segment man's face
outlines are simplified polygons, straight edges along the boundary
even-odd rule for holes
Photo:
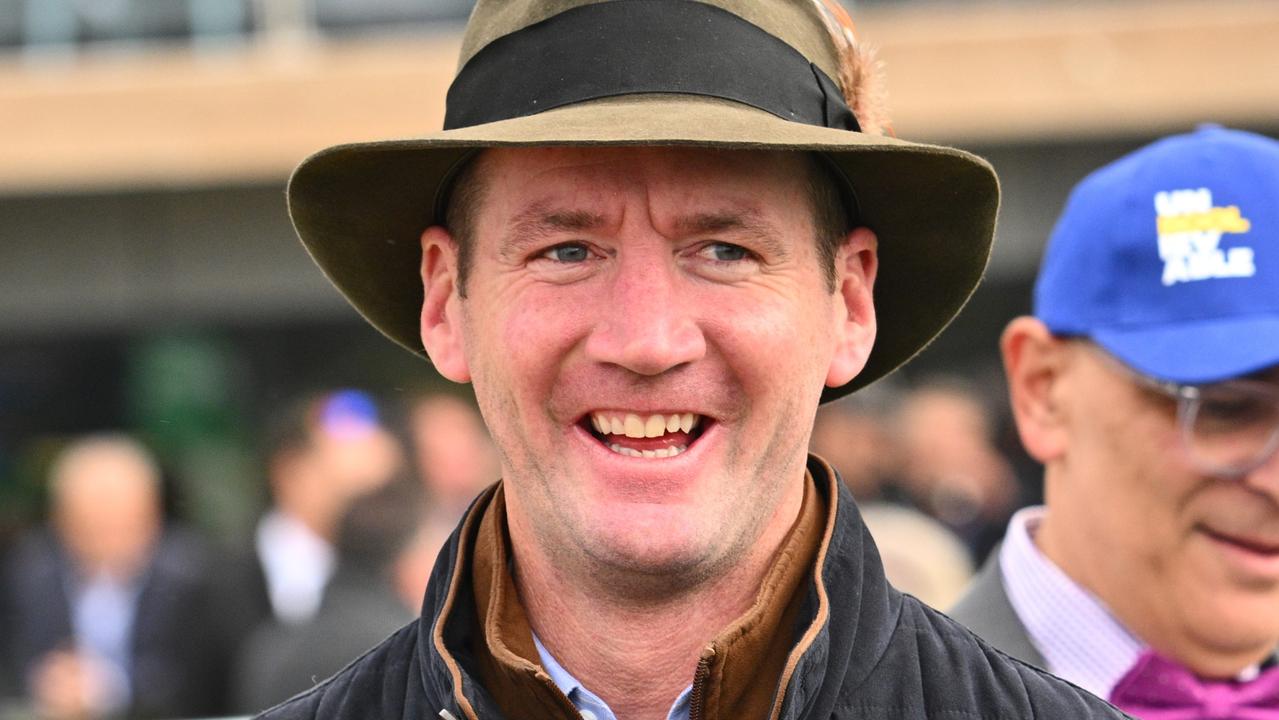
[[[158,491],[150,469],[131,453],[110,447],[84,450],[69,467],[60,482],[55,500],[55,521],[61,538],[86,574],[106,572],[120,579],[129,579],[143,568],[160,529],[161,517]]]
[[[1279,639],[1279,460],[1274,459],[1240,479],[1217,478],[1196,468],[1180,439],[1175,401],[1146,387],[1094,347],[1072,342],[1065,348],[1072,354],[1054,398],[1063,411],[1068,447],[1060,483],[1049,487],[1050,522],[1067,524],[1056,529],[1074,537],[1079,549],[1072,552],[1070,572],[1101,595],[1132,629],[1161,651],[1186,656],[1194,647],[1237,654],[1251,646],[1268,652]]]
[[[784,506],[797,509],[809,435],[823,384],[845,382],[847,345],[855,345],[859,370],[874,334],[868,289],[874,274],[874,235],[859,233],[864,303],[850,309],[844,292],[831,292],[818,259],[807,184],[810,170],[803,155],[666,148],[556,149],[490,150],[482,159],[483,197],[474,220],[474,254],[465,299],[451,297],[449,309],[461,318],[465,363],[444,371],[457,379],[472,378],[481,410],[501,451],[512,533],[526,533],[556,558],[652,576],[709,576],[749,548]],[[850,344],[844,329],[855,314],[865,333]]]

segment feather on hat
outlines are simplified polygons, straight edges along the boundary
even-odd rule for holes
[[[817,7],[836,48],[839,66],[837,80],[845,99],[858,121],[862,132],[870,134],[896,136],[891,127],[885,68],[874,47],[859,40],[854,22],[843,7],[834,0],[810,0]]]

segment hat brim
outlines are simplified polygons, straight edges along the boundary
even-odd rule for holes
[[[823,390],[823,403],[846,394],[891,372],[926,346],[960,310],[982,277],[990,252],[999,198],[998,180],[988,162],[956,149],[791,122],[737,103],[709,98],[667,95],[633,95],[582,103],[527,116],[409,139],[339,145],[317,152],[297,167],[288,185],[289,211],[300,240],[328,278],[372,325],[403,347],[427,358],[420,339],[420,235],[426,227],[440,222],[434,204],[441,187],[470,153],[478,148],[565,145],[650,145],[825,152],[854,187],[861,222],[878,235],[880,264],[874,291],[879,333],[865,369],[848,385]]]
[[[1145,375],[1169,381],[1188,384],[1210,383],[1248,375],[1279,364],[1279,317],[1260,315],[1249,317],[1222,319],[1211,319],[1182,323],[1173,328],[1105,329],[1092,332],[1090,338],[1130,367]]]

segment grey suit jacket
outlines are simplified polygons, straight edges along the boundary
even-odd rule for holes
[[[1009,601],[1003,580],[999,562],[999,547],[990,553],[986,562],[960,599],[946,614],[967,627],[999,650],[1026,663],[1042,668],[1046,665],[1044,658],[1032,643],[1024,625]]]

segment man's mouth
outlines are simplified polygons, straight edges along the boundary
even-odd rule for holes
[[[1231,535],[1215,531],[1204,527],[1203,532],[1211,538],[1219,542],[1256,555],[1272,557],[1279,557],[1279,543],[1266,539]]]
[[[686,451],[704,432],[710,420],[704,416],[693,412],[638,413],[619,411],[594,411],[583,417],[580,423],[602,444],[615,453],[631,457],[657,459],[674,457]]]

